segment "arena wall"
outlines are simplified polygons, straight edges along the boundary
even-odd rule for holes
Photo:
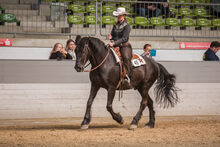
[[[18,59],[25,60],[47,60],[49,57],[50,51],[52,50],[52,46],[51,48],[35,47],[1,47],[0,50],[0,59],[7,59],[20,60]],[[203,55],[205,51],[206,50],[190,50],[170,49],[156,49],[156,56],[152,57],[156,60],[159,61],[202,61],[203,59]],[[134,53],[142,54],[143,52],[142,48],[141,47],[139,48],[135,48],[133,49]],[[220,58],[220,52],[217,52],[217,54]]]
[[[88,76],[88,73],[77,73],[74,69],[74,61],[32,61],[28,60],[24,61],[8,60],[0,60],[0,119],[14,119],[37,118],[50,118],[73,117],[83,117],[85,112],[86,104],[89,94],[90,84]],[[167,116],[198,115],[220,115],[220,66],[220,62],[160,62],[166,67],[170,73],[176,74],[177,78],[177,86],[182,90],[178,92],[181,101],[174,108],[164,109],[155,103],[154,104],[157,117],[158,116]],[[113,107],[116,112],[120,112],[124,116],[134,116],[138,110],[141,98],[138,92],[133,90],[123,91],[123,98],[121,98],[119,102],[118,93],[116,93]],[[106,97],[107,92],[102,88],[98,93],[93,106],[92,113],[94,117],[110,117],[110,115],[106,109],[107,98]],[[150,94],[153,99],[155,99],[153,89],[151,89]],[[144,115],[148,115],[148,111],[146,108]]]

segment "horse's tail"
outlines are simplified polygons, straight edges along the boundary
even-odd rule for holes
[[[157,80],[155,89],[156,95],[156,102],[158,103],[165,108],[168,108],[169,106],[174,107],[174,106],[179,100],[177,93],[178,89],[179,88],[175,87],[176,77],[174,74],[170,74],[166,69],[164,66],[159,63],[158,62],[159,70],[159,76]]]

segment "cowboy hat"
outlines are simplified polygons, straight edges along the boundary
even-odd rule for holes
[[[124,15],[126,15],[130,13],[126,12],[125,8],[121,7],[117,8],[117,11],[113,11],[113,15],[115,16]]]

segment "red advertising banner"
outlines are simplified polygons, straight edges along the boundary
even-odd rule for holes
[[[12,46],[12,39],[0,39],[0,46]]]
[[[179,48],[182,49],[208,49],[209,48],[211,43],[207,43],[206,41],[206,43],[202,42],[179,42]]]

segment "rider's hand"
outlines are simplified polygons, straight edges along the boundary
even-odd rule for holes
[[[110,42],[108,45],[111,47],[113,47],[114,46],[114,42]]]
[[[107,36],[110,41],[112,38],[112,36],[109,32]]]

